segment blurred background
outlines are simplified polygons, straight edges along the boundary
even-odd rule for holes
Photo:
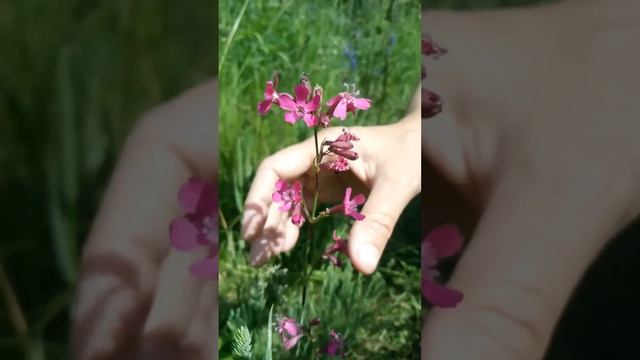
[[[640,222],[637,221],[615,239],[592,265],[573,295],[557,328],[545,360],[558,360],[635,359],[640,358],[637,341],[640,337],[640,275]],[[552,2],[549,0],[431,0],[421,2],[425,10],[446,9],[491,9],[503,7],[541,4]]]
[[[305,228],[294,251],[274,259],[265,267],[257,270],[249,267],[247,247],[239,232],[244,200],[258,165],[267,155],[312,136],[313,132],[301,123],[293,125],[283,122],[283,112],[275,109],[263,118],[257,114],[257,103],[262,100],[266,81],[271,79],[274,70],[280,73],[279,91],[292,93],[301,73],[309,73],[313,83],[324,87],[324,102],[345,89],[343,83],[355,83],[363,97],[372,99],[372,109],[349,117],[343,122],[334,121],[333,126],[375,125],[399,121],[418,88],[420,77],[420,2],[416,0],[328,0],[324,1],[224,0],[220,2],[220,122],[219,126],[221,231],[220,236],[220,359],[232,359],[234,333],[245,324],[251,333],[254,359],[264,358],[270,333],[273,337],[273,355],[275,359],[314,359],[331,327],[343,334],[346,340],[349,359],[419,359],[421,299],[419,288],[420,246],[419,203],[415,200],[405,212],[389,245],[376,275],[368,277],[361,276],[348,265],[342,270],[333,268],[326,260],[317,265],[310,285],[306,319],[318,315],[322,321],[317,334],[324,334],[311,346],[305,337],[293,351],[282,351],[282,345],[269,321],[269,308],[274,304],[274,315],[301,317],[300,295],[305,256],[301,244],[307,241]],[[337,217],[314,224],[313,253],[318,257],[331,241],[331,230],[335,227],[342,236],[347,234],[349,223]]]
[[[81,248],[102,193],[121,146],[134,121],[144,112],[214,74],[217,69],[217,1],[194,0],[187,3],[164,0],[90,0],[0,0],[0,222],[2,229],[0,239],[0,359],[68,359],[69,312],[72,302]]]

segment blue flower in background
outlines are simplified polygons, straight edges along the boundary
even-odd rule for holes
[[[351,46],[351,44],[347,44],[345,47],[344,51],[344,55],[346,56],[349,61],[349,66],[352,71],[356,70],[358,62],[357,56],[354,49]]]

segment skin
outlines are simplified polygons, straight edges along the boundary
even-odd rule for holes
[[[577,282],[605,244],[638,215],[640,208],[640,141],[640,104],[637,100],[640,89],[640,3],[629,1],[573,1],[532,8],[464,13],[430,12],[423,16],[425,30],[450,53],[429,65],[428,85],[445,99],[444,113],[423,122],[423,151],[426,157],[425,198],[440,190],[426,206],[426,215],[462,225],[471,238],[448,284],[466,294],[463,302],[454,310],[435,309],[424,324],[422,340],[422,359],[542,359],[555,326]]]
[[[213,81],[209,81],[145,115],[131,132],[111,179],[82,256],[82,274],[78,286],[78,294],[73,312],[72,350],[75,359],[211,359],[217,355],[217,283],[195,279],[187,270],[190,264],[205,256],[206,252],[181,253],[170,249],[168,225],[172,219],[181,215],[176,199],[178,188],[191,176],[198,176],[216,183],[217,165],[217,84]]]
[[[419,93],[417,91],[405,117],[396,123],[380,126],[348,128],[360,138],[354,149],[359,155],[359,159],[350,163],[351,171],[337,175],[321,171],[319,186],[321,190],[319,198],[323,203],[341,203],[346,187],[353,187],[352,196],[362,193],[368,196],[360,212],[366,216],[364,220],[355,222],[349,233],[349,252],[353,265],[361,272],[369,274],[374,271],[386,244],[401,213],[411,199],[420,192],[420,117]],[[291,249],[298,240],[299,228],[292,224],[289,215],[278,210],[279,204],[272,201],[273,186],[279,178],[287,180],[299,179],[303,182],[303,194],[313,194],[315,187],[313,161],[315,154],[313,137],[303,142],[286,148],[272,155],[261,163],[246,199],[242,227],[244,238],[252,244],[250,258],[253,266],[261,266],[273,256]],[[319,139],[335,139],[342,131],[342,127],[334,122],[334,126],[320,132]]]

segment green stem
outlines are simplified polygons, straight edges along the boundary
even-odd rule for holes
[[[313,225],[317,220],[316,215],[319,191],[319,177],[321,156],[318,141],[318,132],[317,127],[314,127],[315,156],[314,160],[315,176],[314,200],[312,212],[309,217],[308,232],[308,237],[306,245],[306,255],[304,271],[305,271],[305,276],[302,295],[302,307],[304,308],[306,301],[306,297],[309,280],[314,268],[309,268],[311,248],[311,243],[313,240]]]

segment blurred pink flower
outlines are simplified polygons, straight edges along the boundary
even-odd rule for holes
[[[342,157],[343,156],[338,156],[335,160],[326,161],[321,164],[321,168],[326,170],[336,172],[334,173],[344,172],[348,171],[350,168],[350,166],[346,158]]]
[[[297,323],[294,319],[285,317],[277,321],[276,331],[279,335],[283,343],[284,350],[289,350],[295,346],[300,339],[304,336],[301,325]]]
[[[290,186],[284,179],[280,179],[275,183],[276,190],[272,195],[272,200],[278,203],[282,203],[278,210],[285,212],[291,210],[292,207],[302,201],[302,184],[298,181],[293,181]]]
[[[170,240],[173,247],[180,251],[192,251],[205,246],[208,250],[208,256],[192,265],[189,270],[194,276],[204,279],[216,279],[218,272],[218,260],[217,197],[215,188],[203,179],[191,178],[180,189],[178,195],[179,204],[185,213],[182,217],[174,219],[170,225]]]
[[[333,357],[338,356],[344,356],[344,342],[340,334],[334,330],[330,330],[330,338],[323,351],[325,355]]]
[[[258,104],[258,110],[259,114],[263,115],[267,113],[270,109],[273,103],[278,104],[279,100],[279,94],[275,91],[275,87],[273,81],[267,81],[264,93],[264,100]]]
[[[365,196],[361,194],[356,195],[355,197],[351,198],[352,188],[348,187],[345,191],[345,193],[342,204],[337,205],[329,209],[328,208],[329,213],[341,212],[345,215],[353,218],[358,221],[362,220],[366,217],[358,212],[358,206],[364,204],[365,200]]]
[[[454,289],[447,288],[446,286],[436,283],[435,279],[439,274],[436,268],[439,260],[443,258],[455,255],[461,250],[463,243],[463,238],[457,227],[450,225],[443,225],[430,232],[422,241],[422,279],[421,283],[423,296],[435,306],[443,308],[448,308],[455,307],[463,298],[462,292]]]
[[[357,109],[362,110],[366,110],[370,108],[371,104],[371,100],[366,98],[358,98],[359,92],[355,90],[355,85],[350,90],[348,85],[347,87],[347,91],[343,92],[326,102],[329,107],[327,114],[345,121],[348,111],[355,115]]]
[[[284,117],[285,121],[293,124],[302,119],[308,127],[315,127],[318,123],[318,119],[313,113],[318,109],[320,101],[320,95],[314,95],[309,102],[307,99],[311,90],[306,85],[301,83],[296,86],[295,91],[295,100],[291,95],[284,93],[280,94],[279,101],[279,106],[286,111]]]
[[[276,189],[272,194],[272,200],[277,203],[282,203],[279,208],[280,211],[287,212],[292,211],[292,223],[300,227],[304,222],[304,216],[302,212],[302,184],[298,181],[293,181],[290,186],[285,180],[279,179],[275,185]]]
[[[340,259],[334,254],[338,252],[342,253],[348,256],[347,247],[347,243],[346,239],[344,239],[337,235],[336,231],[334,229],[333,236],[333,241],[331,245],[323,252],[323,258],[329,260],[333,265],[338,267],[342,267],[342,263]]]

